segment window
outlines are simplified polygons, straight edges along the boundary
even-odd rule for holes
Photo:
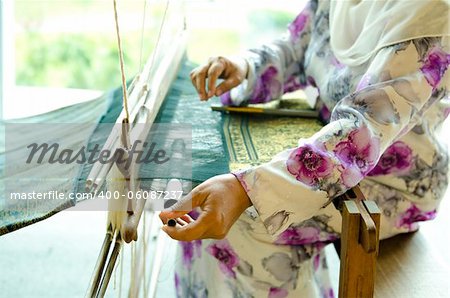
[[[100,95],[106,90],[120,86],[117,50],[112,4],[112,0],[2,0],[1,32],[2,36],[2,57],[7,58],[2,61],[3,103],[5,118],[15,118],[43,112],[84,100],[92,99]],[[257,45],[278,36],[285,31],[287,25],[303,7],[306,1],[288,0],[281,2],[266,0],[248,0],[244,2],[235,0],[186,0],[187,25],[191,32],[188,53],[189,59],[196,63],[204,63],[209,56],[238,54],[246,48]],[[137,1],[118,0],[119,15],[127,79],[137,73],[142,60],[146,59],[153,49],[165,5],[166,0],[148,1],[141,0]],[[141,35],[143,25],[145,34]]]
[[[13,35],[11,30],[7,30],[12,28],[13,21],[14,1],[1,0],[0,5],[0,117],[3,118],[3,104],[11,90],[14,83],[14,52]]]
[[[3,94],[4,90],[3,77],[3,64],[4,66],[3,59],[4,61],[3,54],[3,33],[2,35],[3,29],[3,18],[4,20],[3,13],[3,1],[1,1],[0,4],[0,119],[3,119]]]

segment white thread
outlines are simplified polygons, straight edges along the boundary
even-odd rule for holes
[[[146,232],[146,212],[144,209],[143,214],[144,212],[143,217],[143,252],[143,289],[144,297],[147,297],[146,280],[146,263],[147,265],[146,258],[147,241]]]
[[[128,100],[127,95],[127,91],[126,80],[124,70],[123,53],[121,43],[120,33],[119,26],[117,9],[117,5],[116,0],[113,0],[114,7],[114,11],[116,30],[117,39],[118,43],[119,59],[120,65],[121,75],[123,94],[123,105],[125,112],[125,116],[126,120],[129,120]]]
[[[143,47],[144,33],[145,25],[146,13],[147,1],[144,1],[143,17],[141,31],[141,44],[140,51],[139,68],[139,73],[141,73],[142,69],[142,61]]]
[[[121,297],[122,289],[123,273],[123,261],[124,249],[122,249],[120,253],[120,271],[119,276],[120,274],[119,287],[119,291],[118,296],[119,298]]]

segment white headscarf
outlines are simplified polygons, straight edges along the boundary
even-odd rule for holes
[[[443,36],[449,36],[450,0],[331,0],[330,11],[330,43],[336,58],[344,64],[351,66],[361,65],[368,60],[380,49],[386,46],[417,38]]]

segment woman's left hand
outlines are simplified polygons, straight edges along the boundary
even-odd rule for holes
[[[209,179],[192,190],[187,196],[183,198],[169,209],[163,210],[160,214],[160,218],[165,225],[162,228],[171,238],[183,241],[189,241],[208,238],[221,239],[226,236],[231,227],[243,212],[252,204],[246,192],[236,177],[231,174],[217,176]],[[196,207],[200,207],[200,213],[197,219],[193,220],[187,213]],[[171,227],[167,225],[168,219],[176,219],[177,223],[175,227]]]

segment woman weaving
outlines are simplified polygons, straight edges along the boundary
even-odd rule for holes
[[[182,255],[175,277],[178,296],[183,297],[320,297],[333,297],[323,246],[339,238],[341,225],[341,215],[329,201],[358,184],[367,198],[375,201],[382,211],[380,238],[418,230],[418,222],[434,218],[447,186],[448,156],[437,136],[437,131],[450,112],[450,102],[447,97],[450,84],[450,55],[448,18],[450,5],[444,1],[315,1],[310,2],[290,25],[286,36],[270,44],[249,51],[240,58],[215,57],[192,72],[191,77],[202,101],[219,95],[224,105],[241,105],[265,102],[281,97],[282,93],[313,86],[319,90],[322,117],[329,119],[329,124],[308,139],[300,139],[297,147],[280,153],[270,162],[257,167],[215,177],[198,186],[178,205],[161,213],[160,217],[165,223],[172,218],[179,218],[176,227],[163,226],[163,230],[173,238],[181,241]],[[182,207],[190,204],[199,211],[188,213]],[[225,80],[216,86],[218,77]]]

